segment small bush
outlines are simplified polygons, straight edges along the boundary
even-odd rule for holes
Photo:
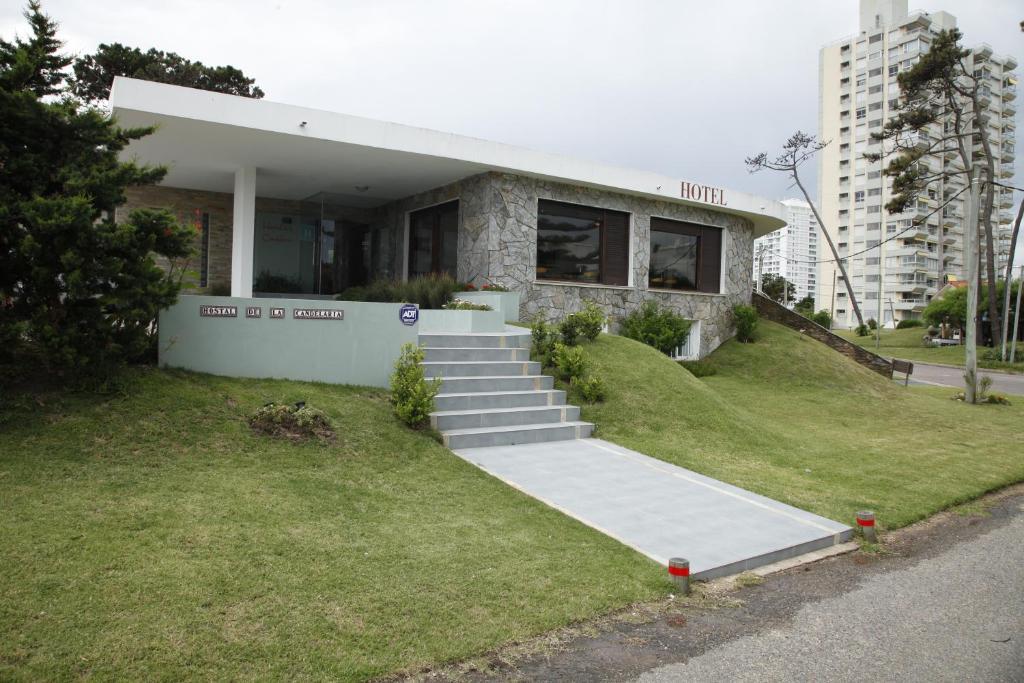
[[[396,303],[415,303],[422,309],[440,309],[451,300],[456,292],[471,291],[476,287],[459,282],[447,274],[431,274],[413,278],[406,281],[396,280],[377,280],[367,285],[348,288],[336,296],[336,300]]]
[[[493,310],[492,307],[486,304],[478,303],[473,302],[458,298],[455,298],[442,306],[442,309],[449,310],[464,310],[487,311]]]
[[[920,319],[903,319],[898,322],[895,329],[904,329],[920,327],[924,327],[924,321]]]
[[[746,305],[738,305],[733,308],[733,312],[736,329],[736,339],[742,343],[752,343],[754,339],[754,334],[758,320],[758,315],[756,311],[752,306]]]
[[[869,329],[873,331],[877,329],[878,325],[877,321],[873,318],[869,318],[867,322],[867,327],[868,325]]]
[[[249,420],[250,427],[258,434],[284,439],[295,442],[316,438],[322,440],[332,440],[335,435],[332,423],[324,412],[299,402],[293,405],[270,403],[258,409]]]
[[[552,328],[542,317],[537,316],[531,324],[531,335],[532,345],[531,358],[536,361],[541,363],[542,367],[546,368],[553,366],[553,356],[555,345],[558,340],[558,334]]]
[[[697,361],[678,361],[679,365],[684,368],[696,377],[705,377],[717,374],[717,368],[706,360],[699,360]]]
[[[434,399],[440,388],[440,379],[426,380],[421,364],[424,358],[424,349],[408,343],[403,345],[399,359],[395,362],[394,369],[390,379],[391,395],[390,399],[396,416],[407,425],[413,428],[421,428],[429,423],[430,414],[434,409]]]
[[[865,337],[870,334],[870,330],[867,325],[861,323],[855,328],[855,332],[857,336],[861,337]]]
[[[569,382],[582,379],[587,375],[590,365],[589,361],[582,348],[556,343],[553,355],[553,362],[560,378]]]
[[[832,318],[830,312],[824,309],[808,317],[823,328],[830,329],[832,324]]]
[[[606,387],[604,382],[600,377],[590,376],[574,382],[572,386],[574,392],[583,402],[590,403],[595,403],[604,401],[606,397]]]
[[[651,346],[668,355],[685,342],[692,324],[689,320],[669,309],[660,307],[655,301],[649,300],[622,320],[620,332],[623,336],[636,340]]]
[[[481,287],[481,291],[492,292],[510,292],[509,288],[499,284],[490,282],[485,284]]]
[[[606,321],[606,316],[598,306],[592,302],[587,302],[582,311],[576,313],[570,314],[569,318],[574,320],[580,336],[589,341],[595,341],[601,332]]]

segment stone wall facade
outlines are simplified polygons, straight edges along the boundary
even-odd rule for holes
[[[487,255],[486,267],[475,265],[475,272],[483,272],[485,279],[522,293],[521,315],[524,320],[538,314],[554,320],[579,310],[588,302],[594,302],[609,315],[614,329],[622,317],[652,299],[690,319],[702,320],[700,354],[706,355],[734,333],[731,310],[735,304],[748,303],[752,284],[752,225],[745,219],[721,212],[579,186],[570,185],[515,175],[487,173],[488,194]],[[631,261],[629,285],[625,286],[586,285],[540,281],[536,279],[538,199],[548,199],[627,212],[630,216]],[[652,216],[693,222],[722,228],[724,253],[723,288],[719,294],[649,290],[647,286],[650,250],[650,220]],[[460,277],[472,274],[460,271]]]
[[[369,210],[352,210],[353,218],[369,224],[377,233],[378,250],[372,268],[374,277],[397,278],[405,276],[408,213],[458,198],[459,212],[458,278],[480,286],[488,282],[502,285],[521,294],[520,318],[526,320],[539,314],[554,321],[581,309],[588,301],[596,304],[609,316],[613,331],[622,318],[650,298],[692,320],[701,320],[700,355],[705,355],[734,334],[731,310],[737,304],[751,302],[753,230],[750,221],[723,212],[510,174],[490,172],[473,176]],[[587,285],[536,280],[538,203],[542,198],[626,212],[630,215],[631,256],[629,282],[626,286]],[[654,216],[723,228],[723,289],[717,294],[647,289],[650,248],[650,219]],[[118,211],[120,215],[137,206],[164,206],[186,218],[198,211],[210,213],[209,284],[230,285],[232,195],[162,187],[131,189],[128,203]],[[257,197],[257,211],[300,212],[300,203]]]
[[[762,318],[787,326],[819,341],[852,360],[887,378],[891,378],[893,374],[893,366],[892,362],[865,349],[837,335],[764,295],[755,293],[752,298],[756,309]]]

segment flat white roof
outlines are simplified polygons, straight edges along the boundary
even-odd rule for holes
[[[716,210],[749,218],[755,225],[755,237],[785,226],[785,209],[781,203],[725,188],[707,195],[717,203],[682,198],[683,182],[700,185],[698,178],[679,179],[641,171],[610,166],[469,137],[338,113],[121,77],[114,80],[110,98],[111,110],[122,126],[158,126],[157,133],[130,144],[124,155],[146,163],[167,165],[170,170],[163,184],[190,189],[232,193],[235,168],[250,166],[257,168],[257,193],[262,196],[299,200],[322,192],[357,206],[377,206],[487,171],[507,172]]]

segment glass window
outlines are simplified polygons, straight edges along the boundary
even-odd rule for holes
[[[680,290],[694,290],[716,294],[720,291],[721,255],[722,234],[721,229],[684,222],[658,218],[651,218],[650,253],[648,286],[652,288]]]
[[[542,279],[625,286],[628,282],[629,222],[627,213],[545,200],[538,200],[537,278]]]
[[[455,277],[457,268],[457,253],[459,201],[455,200],[447,203],[415,211],[409,214],[409,257],[408,276],[413,277],[434,273],[445,273]]]

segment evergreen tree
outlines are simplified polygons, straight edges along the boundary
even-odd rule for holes
[[[170,213],[160,210],[135,210],[123,223],[114,223],[115,209],[125,201],[125,188],[159,182],[166,170],[119,161],[119,153],[131,142],[151,133],[152,128],[122,129],[115,122],[67,95],[65,70],[72,60],[61,54],[56,24],[31,0],[25,15],[31,27],[30,38],[0,41],[0,214],[0,352],[8,355],[27,344],[38,350],[48,369],[63,374],[103,375],[118,363],[140,357],[150,349],[157,312],[175,301],[180,286],[155,264],[154,254],[174,260],[189,256],[195,229],[179,225]]]
[[[96,52],[76,59],[73,66],[74,76],[70,82],[71,93],[87,102],[94,103],[107,101],[115,76],[125,76],[146,80],[259,99],[264,96],[263,91],[239,69],[231,66],[207,66],[200,62],[189,60],[173,52],[164,52],[152,48],[145,52],[119,43],[100,44]]]
[[[796,294],[796,288],[794,284],[788,281],[780,275],[772,273],[766,273],[762,275],[762,285],[761,289],[763,294],[780,303],[793,302]]]

